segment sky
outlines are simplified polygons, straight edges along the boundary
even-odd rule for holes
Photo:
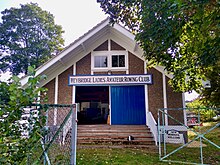
[[[98,0],[0,0],[0,11],[7,9],[5,8],[9,9],[12,7],[20,7],[20,4],[25,4],[33,2],[33,3],[37,3],[42,9],[47,11],[54,15],[55,19],[55,23],[62,26],[62,27],[65,32],[63,36],[65,40],[65,46],[66,46],[82,35],[107,17],[99,6],[99,5],[96,1]]]
[[[54,15],[55,23],[62,26],[62,27],[65,32],[63,35],[63,37],[65,41],[65,46],[69,45],[72,42],[85,33],[93,27],[99,23],[107,17],[102,10],[97,2],[97,0],[0,0],[0,12],[6,9],[10,9],[12,7],[20,8],[20,4],[25,4],[33,2],[33,3],[37,3],[42,9],[47,11]],[[186,93],[185,95],[187,100],[191,100],[199,95],[194,92],[190,94]],[[8,79],[9,73],[7,73],[0,77],[1,80],[5,81]],[[2,16],[0,13],[0,17]]]
[[[5,9],[9,9],[12,7],[20,8],[20,4],[35,3],[37,3],[42,9],[47,11],[54,15],[54,20],[57,25],[61,25],[63,30],[65,31],[63,35],[63,37],[65,41],[65,46],[67,46],[75,40],[81,36],[93,27],[99,23],[103,20],[107,18],[107,16],[102,10],[97,2],[97,0],[0,0],[0,11],[1,12],[5,10]],[[5,81],[7,81],[10,74],[8,71],[5,75],[0,75],[0,80]],[[1,13],[0,14],[0,22],[2,17]]]

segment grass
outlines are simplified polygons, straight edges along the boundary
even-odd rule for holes
[[[220,148],[219,150],[220,144],[220,127],[218,127],[203,136],[218,146],[218,148],[206,140],[202,138],[202,142],[203,146],[202,148],[203,158],[203,163],[207,164],[211,164],[215,165],[220,164]],[[174,154],[168,157],[168,159],[178,161],[186,162],[201,163],[200,156],[201,149],[200,146],[200,141],[199,139],[194,142],[191,143],[194,145],[189,145],[181,149]],[[204,133],[218,123],[216,122],[210,122],[205,124],[201,128],[197,127],[193,128],[196,133],[197,131],[200,135]],[[167,144],[166,147],[167,153],[169,153],[181,146],[179,145]],[[194,132],[190,131],[189,130],[188,135],[189,141],[197,137],[197,136]]]
[[[80,165],[107,165],[105,164],[114,165],[154,165],[156,164],[161,165],[166,164],[168,163],[160,162],[159,161],[158,153],[150,153],[145,149],[127,149],[129,148],[123,149],[117,149],[104,148],[100,149],[78,149],[77,152],[77,164]]]

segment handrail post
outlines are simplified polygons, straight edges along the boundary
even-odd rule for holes
[[[78,107],[76,103],[73,107],[72,105],[71,111],[72,109],[72,124],[71,139],[71,152],[70,165],[76,165],[76,148],[77,142],[76,144],[77,140],[77,109]]]

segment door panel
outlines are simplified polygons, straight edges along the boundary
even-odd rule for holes
[[[135,125],[146,124],[145,106],[144,87],[144,86],[112,86],[111,89],[111,124],[128,124],[132,125],[133,124]]]

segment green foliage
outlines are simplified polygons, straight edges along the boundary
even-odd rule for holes
[[[0,82],[0,97],[1,95],[0,100],[0,105],[2,105],[8,103],[10,98],[9,97],[9,87],[7,83],[5,82]]]
[[[19,122],[21,118],[23,110],[26,107],[37,101],[39,92],[44,93],[45,89],[37,87],[39,82],[43,77],[34,77],[35,73],[33,68],[29,67],[29,75],[30,77],[26,88],[22,88],[19,77],[13,76],[9,84],[0,82],[0,89],[6,89],[0,92],[0,136],[0,164],[18,164],[31,152],[31,148],[38,142],[41,136],[40,132],[43,124],[43,117],[41,117],[41,112],[38,112],[38,116],[33,118],[29,120],[29,124],[32,125],[32,128],[28,128],[29,132],[28,138],[21,136],[21,126]]]
[[[216,115],[216,112],[212,109],[205,109],[200,111],[201,119],[202,122],[213,121],[213,117],[217,116]]]
[[[205,108],[204,104],[203,104],[199,98],[195,100],[190,102],[186,103],[186,107],[189,108]]]
[[[219,114],[220,113],[220,109],[214,108],[208,108],[205,103],[204,105],[203,99],[197,99],[193,101],[186,104],[186,107],[190,109],[190,111],[191,111],[198,115],[198,114],[200,115],[200,119],[202,122],[213,121],[215,116]]]
[[[188,91],[195,90],[198,92],[203,89],[201,81],[211,77],[209,75],[213,73],[214,67],[219,66],[220,57],[220,46],[219,48],[220,39],[219,35],[220,31],[219,27],[220,23],[220,9],[219,11],[220,3],[216,0],[196,0],[192,1],[178,0],[163,0],[165,1],[157,0],[152,1],[142,0],[122,0],[118,1],[112,0],[107,0],[100,2],[101,8],[109,15],[112,23],[119,22],[126,26],[136,35],[136,39],[145,52],[144,56],[148,62],[148,66],[156,65],[160,65],[164,66],[166,70],[174,75],[173,79],[169,81],[176,91]],[[219,67],[215,76],[215,79],[219,79]],[[214,79],[213,80],[211,85],[216,85]],[[213,99],[215,105],[217,99]],[[213,97],[217,95],[211,94]]]
[[[5,9],[2,13],[2,23],[0,23],[0,48],[3,52],[0,56],[0,71],[4,72],[8,70],[12,72],[14,75],[18,75],[19,73],[23,73],[27,74],[28,66],[32,66],[34,65],[37,67],[49,59],[58,52],[62,50],[62,46],[64,43],[62,36],[63,31],[61,26],[55,24],[54,20],[54,16],[48,12],[43,10],[36,4],[32,3],[23,5],[19,8],[15,8]]]
[[[202,90],[201,95],[201,100],[203,103],[205,105],[209,107],[220,107],[220,74],[220,61],[216,64],[218,65],[213,66],[206,74],[207,78],[210,80],[211,84],[211,88],[207,88]]]

